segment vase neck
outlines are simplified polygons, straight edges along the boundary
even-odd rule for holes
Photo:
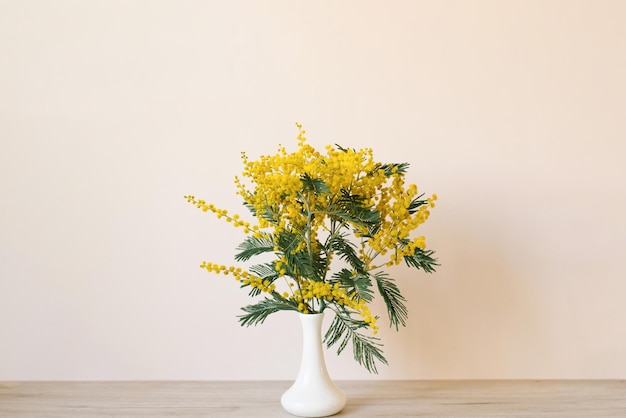
[[[327,374],[322,344],[321,331],[324,316],[323,312],[318,314],[300,314],[300,319],[302,327],[302,353],[301,368],[300,372],[308,374],[314,372],[320,373],[324,375]]]

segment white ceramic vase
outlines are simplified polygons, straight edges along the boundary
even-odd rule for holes
[[[346,403],[346,395],[334,384],[329,375],[326,368],[321,336],[321,330],[324,314],[299,314],[302,327],[302,355],[299,373],[294,383],[281,397],[281,403],[284,409],[291,414],[302,417],[323,417],[333,415],[342,410]]]

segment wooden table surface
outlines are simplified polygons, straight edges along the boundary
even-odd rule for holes
[[[626,418],[626,380],[557,381],[417,380],[412,381],[338,381],[337,385],[345,391],[348,397],[347,406],[336,417],[513,417]],[[290,417],[280,406],[280,396],[292,383],[284,381],[157,381],[122,382],[63,382],[0,382],[0,417],[15,418],[151,417],[208,417],[212,418],[245,417],[273,418]]]

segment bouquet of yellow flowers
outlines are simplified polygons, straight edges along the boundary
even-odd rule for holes
[[[394,280],[383,270],[404,262],[409,266],[431,273],[438,264],[431,250],[426,249],[424,236],[412,238],[411,233],[427,220],[437,195],[425,198],[414,184],[406,185],[404,179],[409,163],[382,164],[374,161],[372,149],[345,149],[338,145],[326,147],[326,154],[320,153],[307,143],[304,131],[299,123],[298,151],[290,153],[280,145],[277,154],[252,161],[243,153],[244,176],[249,184],[236,177],[237,193],[256,220],[254,224],[193,196],[184,197],[204,212],[210,212],[242,229],[247,238],[236,248],[235,261],[245,262],[255,256],[271,254],[271,261],[254,265],[246,269],[205,261],[200,266],[210,272],[232,276],[253,297],[264,296],[262,300],[242,308],[245,313],[238,318],[245,326],[261,324],[270,314],[283,310],[297,311],[303,314],[320,313],[327,309],[334,311],[334,318],[323,339],[328,348],[336,344],[339,355],[351,341],[355,360],[369,371],[376,373],[376,361],[387,364],[377,337],[378,319],[370,310],[369,306],[375,297],[381,297],[386,306],[390,327],[405,326],[408,314],[404,298]],[[336,271],[331,270],[331,263],[340,265]]]

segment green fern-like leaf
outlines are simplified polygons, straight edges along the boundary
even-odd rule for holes
[[[309,279],[318,281],[323,280],[327,270],[328,262],[328,258],[325,251],[312,251],[311,253],[304,251],[294,253],[293,250],[303,241],[303,234],[285,231],[278,236],[277,244],[282,255],[287,259],[288,275],[292,277],[305,277]],[[324,248],[322,242],[316,241],[312,244],[317,248]]]
[[[436,259],[432,257],[435,252],[432,250],[425,250],[420,248],[416,248],[414,254],[408,256],[404,256],[404,260],[409,267],[413,267],[424,270],[425,272],[430,273],[435,272],[435,267],[439,265]]]
[[[284,231],[277,235],[274,243],[279,249],[283,253],[290,253],[303,241],[304,237],[301,233],[297,233],[290,231]]]
[[[372,283],[368,275],[355,273],[352,271],[344,268],[332,276],[334,280],[329,282],[331,283],[338,282],[342,288],[344,288],[348,294],[354,294],[354,296],[364,300],[369,303],[373,300],[374,294],[371,288]]]
[[[243,204],[250,212],[254,217],[257,217],[257,213],[256,209],[253,204],[247,203],[249,202],[244,201]]]
[[[247,261],[252,257],[257,255],[274,251],[274,244],[271,236],[265,237],[257,238],[250,234],[237,248],[238,252],[235,256],[235,261]]]
[[[383,272],[377,272],[374,276],[380,294],[386,305],[391,326],[395,326],[398,331],[399,325],[406,326],[406,321],[408,317],[408,311],[404,303],[406,300],[401,294],[400,290],[391,278]]]
[[[408,170],[409,164],[407,163],[391,163],[387,164],[383,164],[376,168],[375,170],[383,169],[386,176],[390,176],[393,172],[395,166],[397,171],[395,171],[399,174],[405,174]]]
[[[420,207],[426,204],[428,204],[428,201],[421,198],[425,195],[423,193],[412,200],[407,208],[410,215],[416,213],[419,208]]]
[[[329,235],[325,247],[338,255],[340,259],[346,262],[359,273],[365,273],[365,264],[356,251],[356,246],[350,241],[346,235],[336,232]]]
[[[345,148],[344,148],[338,144],[336,144],[334,145],[338,148],[337,149],[343,152],[347,152],[350,150]],[[352,150],[353,152],[356,151],[353,147]]]
[[[329,208],[331,215],[357,226],[368,226],[380,222],[380,214],[372,206],[368,204],[365,198],[359,195],[353,194],[346,190],[341,190],[341,197]]]
[[[266,263],[252,266],[249,270],[254,274],[264,280],[268,280],[272,284],[279,276],[274,267],[274,263]],[[250,297],[254,297],[259,295],[263,292],[257,287],[252,287],[249,293]],[[243,285],[240,287],[245,287],[250,285]]]
[[[275,293],[271,293],[271,298],[267,297],[263,300],[257,303],[243,307],[242,310],[246,312],[246,314],[239,316],[240,325],[244,326],[257,325],[263,323],[269,315],[282,310],[290,310],[297,311],[297,304],[292,301],[284,299]]]
[[[280,212],[277,207],[268,205],[264,207],[260,214],[255,207],[255,206],[244,200],[244,206],[250,211],[253,216],[261,218],[266,220],[274,224],[278,223],[280,220]]]
[[[308,173],[304,173],[300,178],[302,185],[303,191],[309,191],[314,193],[317,195],[321,195],[329,192],[330,190],[328,186],[324,182],[324,181],[318,178],[312,178]]]
[[[365,322],[353,319],[346,312],[342,313],[336,311],[336,315],[327,331],[325,335],[324,340],[328,348],[338,343],[337,354],[341,354],[349,342],[352,342],[354,358],[358,363],[366,368],[371,373],[378,373],[376,362],[388,364],[382,352],[381,345],[378,338],[365,336],[357,331],[360,329],[368,326]]]

